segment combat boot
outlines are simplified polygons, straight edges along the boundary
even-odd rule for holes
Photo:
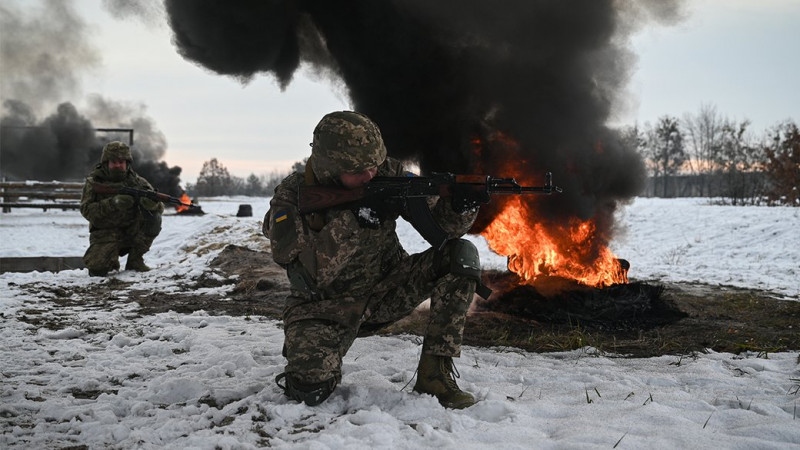
[[[417,371],[417,381],[413,389],[415,392],[434,395],[442,406],[453,409],[462,409],[471,406],[476,403],[474,397],[469,393],[461,390],[454,379],[460,376],[455,368],[451,357],[422,354]]]
[[[131,252],[128,256],[127,262],[125,268],[127,270],[132,270],[140,272],[145,272],[151,270],[144,262],[143,255],[136,252]]]
[[[291,374],[285,373],[281,373],[275,379],[276,384],[283,390],[286,396],[300,403],[304,403],[310,406],[316,406],[320,404],[330,396],[338,383],[337,378],[333,377],[325,381],[317,383],[303,383]]]

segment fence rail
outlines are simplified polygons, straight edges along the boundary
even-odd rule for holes
[[[59,209],[63,210],[74,209],[79,209],[83,186],[83,183],[75,182],[62,182],[54,181],[50,182],[30,181],[23,182],[0,182],[0,195],[2,199],[0,206],[4,213],[10,212],[12,208],[39,208],[45,211],[49,209]]]

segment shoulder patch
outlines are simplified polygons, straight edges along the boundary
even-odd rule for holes
[[[298,239],[294,211],[290,208],[285,207],[274,210],[271,219],[271,224],[268,230],[271,246],[273,259],[280,264],[287,264],[295,258],[298,250]]]

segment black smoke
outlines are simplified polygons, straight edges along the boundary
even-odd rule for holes
[[[90,121],[81,115],[71,103],[64,103],[57,106],[57,111],[40,122],[36,118],[28,105],[19,101],[7,100],[4,105],[6,110],[0,122],[2,129],[2,141],[0,147],[2,154],[2,171],[3,177],[11,180],[76,181],[86,176],[93,162],[92,153],[97,154],[98,143],[96,133]]]
[[[6,100],[3,105],[5,110],[0,122],[2,129],[2,140],[0,144],[2,163],[0,171],[6,180],[81,181],[100,161],[102,149],[106,143],[116,140],[128,143],[133,139],[132,152],[135,171],[147,179],[158,191],[174,195],[180,195],[180,167],[170,167],[163,161],[159,161],[166,149],[166,139],[147,116],[126,116],[132,109],[123,105],[116,105],[117,109],[106,111],[108,118],[104,123],[114,123],[113,131],[107,127],[99,129],[87,118],[80,113],[72,103],[66,102],[57,106],[56,111],[42,120],[38,120],[28,105],[20,101]],[[108,106],[108,102],[94,96],[90,100],[89,111]]]
[[[98,50],[90,43],[88,26],[75,12],[71,2],[52,0],[43,2],[40,9],[23,10],[13,2],[6,2],[0,9],[0,23],[2,27],[2,76],[0,80],[2,91],[2,113],[0,123],[0,176],[6,180],[81,181],[99,161],[102,148],[108,141],[117,140],[130,143],[130,133],[101,131],[97,129],[120,128],[133,129],[133,143],[134,169],[162,192],[179,196],[181,167],[170,167],[162,160],[167,148],[166,138],[146,112],[146,106],[118,102],[95,95],[85,97],[86,105],[79,109],[73,99],[82,97],[81,80],[85,73],[97,67],[101,59]],[[105,0],[109,7],[117,3]]]
[[[391,156],[416,160],[423,171],[502,174],[510,164],[531,175],[523,181],[541,183],[545,171],[552,171],[555,182],[564,189],[564,194],[534,201],[538,210],[555,221],[569,217],[594,218],[609,232],[616,204],[640,193],[645,177],[644,165],[634,150],[621,145],[617,133],[606,125],[623,96],[635,59],[627,44],[630,34],[650,20],[675,20],[679,15],[680,1],[580,0],[457,0],[333,1],[329,0],[285,1],[240,0],[227,2],[166,0],[165,4],[178,52],[185,58],[208,69],[246,82],[259,73],[270,73],[285,87],[302,62],[334,75],[346,84],[354,108],[372,117],[381,128]],[[494,211],[484,207],[484,219]]]

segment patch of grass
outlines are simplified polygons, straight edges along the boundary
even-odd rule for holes
[[[702,428],[705,429],[708,424],[708,423],[713,415],[715,411],[712,411],[712,412],[706,420]]]
[[[622,435],[622,437],[617,441],[613,447],[613,448],[617,448],[617,447],[621,442],[623,438],[627,435],[627,431],[626,433]]]
[[[118,391],[114,389],[104,390],[94,390],[92,389],[86,390],[78,388],[74,388],[69,391],[72,396],[77,399],[86,399],[95,400],[102,394],[112,394],[116,395]]]

